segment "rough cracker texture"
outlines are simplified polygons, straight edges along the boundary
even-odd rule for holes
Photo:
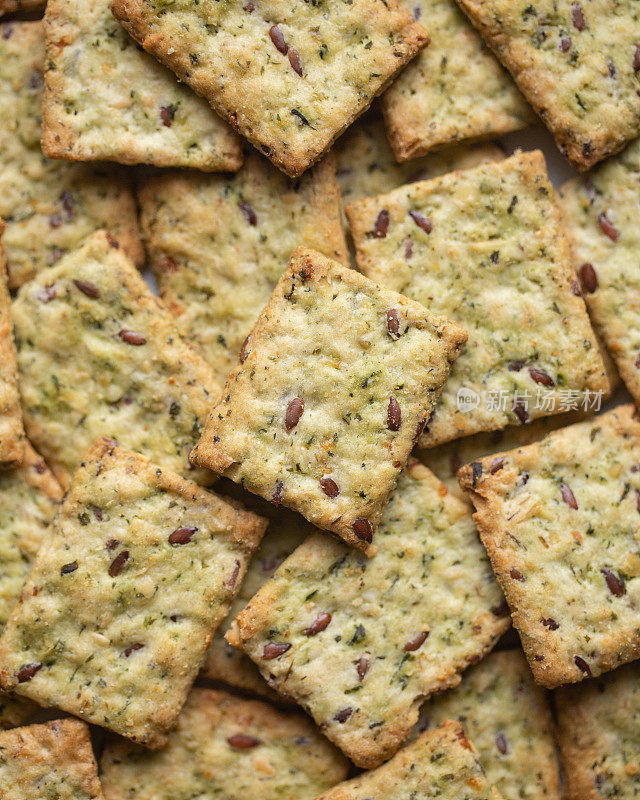
[[[46,6],[45,22],[47,53],[43,107],[42,149],[47,156],[78,161],[110,160],[126,164],[144,163],[167,167],[189,167],[207,171],[238,170],[243,160],[238,137],[203,100],[177,81],[173,74],[140,49],[113,17],[110,10],[110,0],[50,0]]]
[[[189,86],[208,100],[216,111],[285,172],[295,178],[315,162],[390,82],[398,72],[429,40],[426,32],[396,0],[359,0],[358,4],[341,0],[321,0],[312,4],[301,0],[265,0],[245,5],[208,0],[195,4],[189,0],[112,0],[112,11],[128,32],[148,51],[168,66]]]
[[[387,140],[382,119],[375,111],[371,111],[355,123],[336,143],[334,149],[336,160],[336,173],[344,205],[364,197],[378,195],[405,184],[428,179],[459,169],[471,168],[485,162],[501,160],[505,154],[497,145],[489,144],[452,147],[406,163],[397,162]]]
[[[398,160],[403,161],[425,155],[431,150],[458,142],[491,137],[521,129],[533,121],[534,115],[512,80],[485,45],[453,0],[405,0],[405,4],[417,20],[424,22],[431,40],[385,93],[382,99],[382,107],[391,145]]]
[[[467,346],[454,366],[434,414],[421,438],[421,446],[428,447],[481,431],[489,431],[567,410],[565,401],[572,392],[589,406],[597,392],[609,392],[605,370],[572,267],[570,251],[542,153],[535,151],[398,189],[388,194],[355,202],[346,207],[360,267],[370,279],[421,302],[433,312],[452,318],[470,332]],[[379,217],[386,212],[390,221],[385,236],[375,235]]]
[[[621,406],[595,419],[551,433],[541,442],[464,466],[458,477],[476,506],[475,518],[495,572],[502,587],[536,681],[550,688],[595,676],[640,656],[640,634],[637,611],[640,600],[640,471],[640,426],[631,405]]]
[[[315,800],[500,800],[498,793],[489,785],[474,748],[467,738],[461,725],[448,719],[440,728],[425,732],[414,742],[399,752],[390,761],[373,771],[365,773],[336,787]]]
[[[0,24],[0,215],[7,224],[4,240],[8,266],[10,288],[17,288],[41,270],[53,264],[67,251],[75,248],[87,235],[100,228],[108,229],[136,264],[142,264],[144,255],[138,232],[135,203],[127,177],[113,166],[91,167],[50,160],[43,156],[40,148],[41,114],[45,52],[43,22],[9,22]]]
[[[337,744],[358,766],[372,768],[391,756],[409,735],[423,697],[458,684],[461,672],[488,652],[509,625],[504,602],[466,505],[449,495],[441,483],[423,466],[414,461],[404,472],[384,512],[376,538],[378,553],[370,559],[319,533],[309,539],[288,558],[236,619],[227,638],[255,661],[270,684],[305,707],[328,738]],[[291,646],[277,658],[265,658],[274,644]],[[313,634],[314,620],[323,620],[324,627]]]
[[[348,771],[347,762],[317,731],[303,715],[280,712],[266,703],[238,698],[225,692],[206,689],[193,689],[165,748],[154,754],[122,740],[108,742],[101,759],[101,776],[106,800],[173,800],[196,797],[200,800],[291,800],[309,800],[345,778]]]
[[[603,164],[584,178],[570,181],[560,189],[561,202],[572,240],[574,263],[579,275],[586,276],[587,280],[582,279],[582,290],[593,322],[612,355],[627,387],[636,401],[640,403],[640,271],[637,254],[640,247],[640,229],[638,225],[640,210],[640,141],[635,141],[621,154]],[[591,270],[584,264],[590,264],[595,276],[595,284],[590,280]]]
[[[0,467],[5,467],[23,461],[25,442],[18,386],[17,364],[11,317],[11,300],[7,285],[7,275],[5,254],[3,245],[0,241]],[[6,226],[0,218],[0,240]]]
[[[589,414],[577,410],[536,420],[525,426],[514,426],[498,431],[480,433],[431,448],[416,448],[413,454],[440,479],[451,493],[459,499],[469,503],[469,498],[458,482],[457,473],[462,466],[490,455],[528,445],[541,440],[547,433],[585,419]]]
[[[23,460],[20,466],[0,472],[0,632],[18,598],[32,562],[63,497],[63,491],[40,456],[26,442]],[[0,695],[0,729],[9,728],[24,724],[35,710],[35,705],[29,701],[15,699],[6,695]]]
[[[638,664],[629,664],[602,678],[575,686],[566,687],[555,693],[558,722],[558,737],[565,775],[565,800],[634,800],[640,796],[640,670]]]
[[[457,688],[429,700],[422,708],[418,731],[436,727],[448,719],[458,719],[476,749],[488,780],[504,797],[525,800],[561,800],[559,765],[554,740],[554,727],[546,691],[535,685],[525,658],[519,650],[495,652],[467,672]]]
[[[104,800],[91,744],[89,727],[84,723],[74,719],[61,719],[43,724],[36,724],[0,733],[0,783],[3,800],[99,800]]]
[[[372,554],[376,550],[372,541],[382,510],[467,336],[455,323],[433,315],[417,303],[388,290],[312,250],[298,248],[241,352],[240,363],[230,374],[220,402],[211,409],[202,437],[190,455],[192,463],[215,470],[268,500],[296,510],[319,527]]]
[[[243,168],[234,176],[206,176],[189,173],[169,173],[148,178],[138,190],[143,234],[164,301],[177,318],[180,331],[194,342],[222,384],[236,363],[241,346],[270,297],[294,249],[301,244],[346,264],[348,259],[341,221],[340,193],[335,176],[334,158],[330,155],[296,182],[288,178],[257,154],[249,155]]]
[[[52,532],[40,549],[21,595],[0,639],[0,686],[46,706],[54,706],[151,747],[162,747],[202,663],[213,631],[226,614],[242,581],[248,561],[265,531],[266,520],[233,506],[175,474],[167,472],[140,455],[119,449],[110,439],[100,439],[87,452],[52,527]]]
[[[268,531],[249,563],[244,581],[231,605],[229,613],[215,632],[201,671],[201,676],[214,680],[222,681],[227,684],[273,700],[278,700],[279,696],[266,683],[255,664],[241,651],[230,645],[224,638],[234,619],[288,556],[309,536],[318,530],[299,515],[286,509],[278,508],[258,497],[240,489],[235,483],[219,481],[218,490],[225,497],[230,495],[255,513],[270,520]]]
[[[124,446],[147,455],[162,466],[206,483],[214,477],[204,472],[194,473],[188,462],[189,451],[196,441],[210,405],[221,392],[212,371],[179,335],[173,318],[143,282],[135,267],[104,232],[96,232],[78,249],[20,289],[13,311],[25,426],[30,439],[48,462],[65,488],[83,452],[100,435],[110,436]]]
[[[634,0],[539,0],[533,3],[528,0],[456,0],[511,73],[523,93],[553,134],[560,149],[576,169],[582,170],[615,153],[640,133],[640,68],[637,64],[640,35],[640,10]]]

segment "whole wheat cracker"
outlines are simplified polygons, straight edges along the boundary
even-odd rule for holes
[[[375,553],[374,532],[389,495],[467,334],[458,326],[434,315],[418,304],[313,251],[297,248],[240,354],[240,362],[230,374],[221,398],[210,410],[202,436],[191,454],[191,462],[218,472],[268,500],[296,510],[314,524],[332,532],[368,553]]]
[[[640,538],[640,518],[637,505],[640,494],[640,426],[632,406],[625,404],[592,419],[550,433],[541,442],[474,462],[459,471],[459,481],[474,503],[480,533],[505,596],[536,682],[549,688],[599,675],[640,656],[640,641],[636,609],[640,592],[638,542]]]
[[[356,4],[332,0],[319,6],[300,0],[263,0],[259,3],[225,4],[207,0],[196,4],[182,0],[168,4],[161,0],[112,0],[112,12],[125,28],[146,50],[172,69],[180,79],[209,101],[215,110],[286,173],[295,178],[313,164],[386,87],[402,67],[428,42],[428,35],[397,0],[361,0]]]
[[[38,552],[27,581],[0,638],[0,685],[45,706],[54,706],[151,747],[163,746],[203,661],[213,631],[226,614],[243,579],[248,561],[265,531],[266,520],[226,502],[138,454],[119,449],[112,440],[103,438],[90,447],[76,473],[49,535]]]

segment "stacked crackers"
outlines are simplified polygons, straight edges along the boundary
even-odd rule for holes
[[[0,799],[9,800],[632,800],[640,795],[640,461],[640,233],[640,10],[632,0],[149,0],[0,0],[0,711]],[[508,141],[539,118],[567,160],[565,185],[554,189],[541,151],[513,151]]]

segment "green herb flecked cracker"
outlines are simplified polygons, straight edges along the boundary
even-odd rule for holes
[[[25,427],[32,442],[45,458],[65,488],[83,452],[100,435],[113,437],[122,445],[147,455],[162,466],[190,477],[189,451],[198,438],[209,406],[221,391],[208,365],[179,337],[173,317],[152,294],[131,262],[104,232],[97,232],[75,251],[22,287],[13,306],[13,312]],[[211,481],[212,475],[192,473],[200,481]]]
[[[91,744],[89,727],[83,722],[73,719],[62,719],[42,724],[36,724],[0,733],[0,782],[3,800],[89,800],[104,800],[97,772],[97,768]]]
[[[232,603],[227,617],[223,620],[214,634],[201,671],[202,676],[272,699],[277,699],[277,695],[268,686],[254,663],[241,651],[230,645],[224,637],[234,619],[287,557],[311,534],[318,531],[298,514],[282,508],[278,508],[256,496],[240,490],[236,485],[220,485],[219,490],[225,497],[229,493],[241,500],[246,507],[269,520],[269,529],[250,561],[244,581]]]
[[[7,285],[7,277],[6,262],[3,245],[0,241],[0,467],[21,462],[24,454],[25,441],[18,387],[17,365],[11,315],[11,301]],[[0,218],[0,240],[6,226]]]
[[[549,688],[595,676],[640,656],[640,634],[636,612],[640,598],[640,515],[637,508],[640,496],[640,426],[631,405],[618,407],[594,419],[553,432],[540,442],[466,465],[459,474],[461,484],[476,505],[475,519],[505,595],[536,681]]]
[[[222,384],[236,363],[241,346],[270,296],[295,248],[302,244],[342,262],[348,261],[341,221],[340,193],[336,182],[333,157],[329,156],[294,183],[257,154],[252,154],[236,176],[206,176],[189,173],[169,173],[147,179],[138,190],[143,233],[163,299],[177,318],[180,331],[194,342]]]
[[[626,385],[636,401],[640,402],[640,273],[637,254],[640,247],[640,231],[638,225],[638,215],[640,211],[640,140],[633,143],[620,155],[608,161],[583,178],[570,181],[560,189],[561,202],[572,240],[575,266],[581,279],[583,294],[595,326],[607,345]]]
[[[336,160],[336,173],[344,205],[364,197],[380,194],[404,184],[427,179],[459,169],[470,168],[482,163],[499,160],[504,157],[504,152],[495,144],[463,145],[449,148],[406,163],[397,162],[389,145],[381,117],[372,111],[357,121],[336,143],[334,149]]]
[[[17,601],[31,564],[62,499],[63,491],[40,456],[26,442],[21,465],[0,472],[0,632],[4,626],[12,609]],[[0,694],[0,729],[22,725],[33,713],[36,707],[31,702]]]
[[[640,666],[635,663],[620,668],[601,678],[574,686],[564,687],[555,693],[558,722],[558,737],[565,775],[565,796],[567,800],[634,800],[640,796]]]
[[[526,661],[520,650],[494,652],[466,673],[458,687],[426,702],[421,711],[420,730],[437,727],[447,719],[458,719],[474,745],[489,781],[506,798],[519,798],[523,800],[560,800],[560,775],[554,740],[554,727],[546,692],[534,682]]]
[[[36,272],[51,265],[96,229],[107,228],[137,265],[143,262],[143,250],[138,234],[135,202],[126,177],[113,167],[91,167],[46,159],[40,149],[42,95],[45,54],[43,22],[39,21],[7,22],[0,25],[0,215],[8,225],[3,239],[6,251],[10,288],[16,288],[34,276]]]
[[[161,747],[175,722],[202,662],[214,629],[224,617],[243,579],[248,560],[266,529],[266,520],[231,505],[171,472],[166,472],[143,456],[119,449],[111,439],[100,439],[88,451],[77,472],[45,543],[40,548],[25,586],[0,639],[0,685],[46,706],[54,706],[151,747]]]
[[[514,157],[400,188],[388,194],[355,202],[346,208],[361,270],[371,279],[401,293],[454,320],[470,332],[467,345],[454,367],[420,443],[425,448],[480,431],[490,431],[566,410],[565,402],[575,395],[590,408],[609,390],[604,367],[572,267],[569,246],[541,152],[516,153]]]
[[[226,638],[251,656],[271,685],[306,708],[330,740],[336,743],[358,766],[373,767],[390,757],[409,735],[423,697],[459,683],[461,672],[488,652],[508,626],[502,595],[491,571],[467,506],[451,496],[426,468],[413,461],[403,473],[383,513],[376,537],[378,552],[370,559],[319,533],[311,537],[288,558],[238,616]]]
[[[511,73],[522,92],[554,135],[557,145],[574,167],[582,170],[618,151],[640,133],[640,12],[634,0],[480,0],[457,0],[460,6]]]
[[[113,17],[108,0],[51,0],[47,4],[45,18],[47,53],[43,107],[42,147],[46,156],[77,161],[111,160],[126,164],[144,163],[168,167],[191,167],[206,171],[237,170],[243,161],[238,137],[204,101],[178,82],[173,74],[140,49]]]
[[[473,746],[459,723],[447,720],[440,728],[423,733],[418,739],[395,755],[390,761],[373,771],[365,773],[336,787],[315,800],[436,800],[500,800],[498,793],[490,787]]]
[[[309,800],[345,778],[348,770],[347,762],[302,715],[282,712],[263,702],[243,699],[221,691],[193,689],[165,748],[157,752],[150,752],[122,740],[108,742],[101,759],[101,776],[106,800],[175,800],[179,798],[196,797],[200,800],[247,800],[254,797],[263,800]]]
[[[479,433],[430,448],[417,448],[414,452],[417,458],[439,478],[453,495],[466,502],[470,502],[467,495],[460,486],[457,479],[457,472],[464,465],[493,454],[531,444],[540,440],[548,433],[554,430],[585,419],[587,415],[583,412],[576,410],[552,416],[541,418],[523,426],[513,426],[497,431]]]
[[[405,0],[405,4],[417,20],[423,21],[430,35],[431,42],[408,66],[382,97],[382,107],[391,145],[399,161],[416,158],[436,148],[458,142],[500,135],[523,128],[533,120],[534,115],[510,77],[496,60],[453,0]]]
[[[240,353],[240,362],[230,374],[220,401],[210,410],[202,437],[192,452],[191,462],[218,472],[268,500],[296,510],[314,524],[373,554],[373,535],[384,506],[467,335],[461,328],[406,298],[382,288],[361,275],[311,250],[298,248]]]
[[[361,0],[357,3],[333,0],[309,3],[304,0],[266,0],[230,4],[207,0],[197,3],[184,0],[112,0],[112,11],[125,28],[146,50],[172,69],[185,83],[208,100],[216,111],[285,172],[295,178],[315,162],[361,113],[429,39],[426,32],[396,0]]]

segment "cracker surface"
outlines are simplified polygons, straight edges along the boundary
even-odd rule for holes
[[[18,385],[17,365],[11,313],[11,298],[8,292],[6,262],[3,244],[0,242],[0,467],[21,462],[24,456],[25,443]],[[4,232],[5,226],[0,218],[0,240]]]

